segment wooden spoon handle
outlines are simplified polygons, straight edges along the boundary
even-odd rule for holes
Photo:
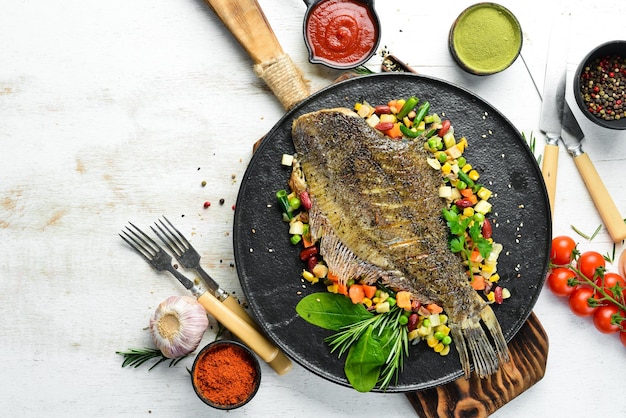
[[[262,63],[277,58],[283,54],[283,50],[259,5],[256,0],[204,0],[207,3],[251,57],[255,64]]]

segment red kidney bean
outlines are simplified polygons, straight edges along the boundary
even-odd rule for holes
[[[407,324],[407,328],[409,332],[415,330],[417,327],[418,320],[418,316],[417,313],[413,313],[409,315]]]
[[[448,120],[444,120],[441,122],[442,126],[439,130],[438,132],[438,136],[440,137],[443,137],[447,132],[449,129],[451,125],[450,121]]]
[[[488,239],[492,237],[492,226],[489,220],[485,218],[482,225],[481,231],[484,238]]]
[[[312,272],[314,267],[317,265],[319,260],[318,260],[317,256],[312,256],[307,259],[307,267],[310,272]]]
[[[387,105],[377,105],[374,110],[377,115],[384,114],[390,114],[391,112],[391,110],[389,106]]]
[[[307,191],[304,191],[300,193],[299,197],[303,208],[307,211],[311,209],[312,205],[312,203],[309,195]]]
[[[456,201],[455,200],[455,204],[458,208],[462,209],[467,208],[472,206],[474,204],[468,199],[460,199]]]
[[[503,291],[502,287],[498,286],[494,289],[495,302],[498,304],[502,304],[503,302]]]
[[[301,250],[300,254],[300,258],[303,262],[307,260],[313,256],[315,256],[318,254],[318,250],[316,246],[314,245],[312,246]]]
[[[389,130],[393,128],[394,124],[393,122],[380,122],[374,127],[377,129],[381,131],[385,131]]]

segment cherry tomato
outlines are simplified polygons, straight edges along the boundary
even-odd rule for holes
[[[568,268],[562,267],[557,267],[552,269],[548,277],[546,282],[548,287],[555,295],[560,296],[569,296],[576,290],[577,286],[569,286],[568,283],[569,280],[577,277],[576,273]]]
[[[591,280],[594,280],[594,276],[596,269],[600,267],[605,268],[605,260],[603,256],[599,253],[595,251],[588,251],[581,254],[578,260],[578,268],[584,276]]]
[[[560,265],[565,265],[569,264],[572,257],[572,253],[576,246],[575,241],[571,237],[565,236],[558,236],[553,239],[551,244],[550,259],[553,264]]]
[[[597,308],[593,315],[593,322],[598,331],[602,333],[609,334],[617,332],[620,330],[619,326],[611,323],[611,317],[618,312],[618,308],[614,305],[609,305],[605,306],[601,306]]]
[[[626,288],[626,280],[620,275],[616,273],[610,272],[604,273],[604,281],[600,276],[595,280],[595,284],[600,287],[604,289],[609,296],[614,297],[613,292],[609,289],[619,284],[623,293]]]
[[[626,347],[626,329],[625,329],[619,333],[619,337],[623,346]]]
[[[570,295],[568,300],[570,308],[574,314],[581,317],[590,316],[596,311],[597,307],[591,307],[588,303],[588,299],[592,298],[594,291],[591,287],[579,287]]]

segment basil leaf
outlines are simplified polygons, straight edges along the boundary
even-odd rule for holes
[[[374,316],[361,304],[355,304],[348,298],[343,295],[326,292],[318,292],[304,297],[296,306],[296,312],[306,321],[321,328],[338,331],[344,327]]]
[[[359,339],[355,345],[350,349],[344,365],[344,371],[348,380],[354,389],[360,392],[368,392],[372,390],[378,381],[381,369],[385,363],[386,359],[385,351],[380,340],[375,336],[373,326],[370,325],[365,333]]]

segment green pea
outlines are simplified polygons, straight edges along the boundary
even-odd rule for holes
[[[463,181],[462,180],[458,180],[457,185],[456,183],[456,188],[460,190],[463,190],[467,188],[467,184]]]
[[[398,319],[398,323],[401,325],[406,325],[408,322],[408,317],[403,315],[401,315]]]
[[[423,320],[422,326],[426,328],[430,328],[431,327],[431,323],[429,319],[427,318]]]
[[[442,341],[442,340],[445,336],[444,332],[438,331],[434,333],[434,336],[437,340]]]
[[[301,202],[299,198],[295,197],[291,197],[293,198],[289,199],[289,205],[292,210],[296,210],[301,207]]]
[[[386,300],[389,304],[390,307],[392,307],[396,305],[396,299],[392,297],[388,297]]]
[[[463,158],[462,156],[457,158],[457,163],[460,168],[461,168],[466,164],[466,160],[464,156]]]
[[[441,341],[444,345],[450,345],[452,341],[452,339],[451,337],[446,335],[446,336],[443,337]]]

